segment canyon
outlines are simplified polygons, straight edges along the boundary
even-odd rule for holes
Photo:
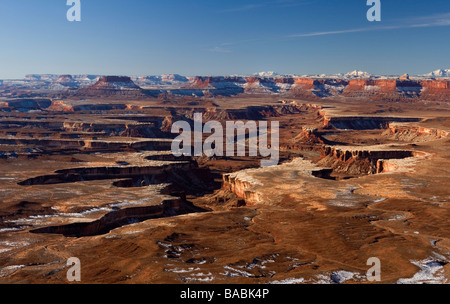
[[[448,185],[450,158],[450,87],[447,79],[386,79],[320,78],[273,76],[186,77],[178,75],[136,77],[83,75],[79,76],[29,75],[22,84],[4,81],[0,93],[0,283],[66,284],[67,258],[79,257],[82,269],[82,283],[157,284],[211,283],[258,284],[296,283],[317,284],[366,284],[367,259],[378,257],[382,264],[381,283],[450,283],[450,191]],[[254,121],[278,122],[280,136],[279,165],[261,168],[262,156],[173,156],[171,143],[178,134],[171,134],[173,124],[181,120],[193,127],[196,114],[201,113],[203,122]]]

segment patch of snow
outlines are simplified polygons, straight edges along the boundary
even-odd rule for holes
[[[377,203],[382,202],[386,200],[387,200],[387,198],[383,198],[385,197],[381,198],[377,200],[374,201],[374,203]]]
[[[195,271],[199,271],[201,269],[199,268],[195,268],[191,267],[187,269],[180,268],[166,269],[165,271],[169,272],[178,273],[190,273]]]
[[[355,276],[356,274],[351,272],[345,271],[338,271],[333,273],[332,273],[330,278],[334,283],[341,284],[349,280],[352,280]]]
[[[450,283],[449,279],[444,276],[444,265],[448,263],[446,262],[430,258],[420,261],[409,261],[421,269],[411,278],[403,278],[398,280],[396,284],[441,284]]]
[[[225,266],[224,268],[233,272],[231,273],[227,271],[224,272],[223,275],[230,277],[242,276],[243,277],[251,277],[252,275],[252,274],[245,271],[233,268],[229,266]]]
[[[365,92],[366,91],[376,91],[380,90],[380,87],[379,86],[367,85],[364,87]]]
[[[400,215],[396,215],[388,219],[389,221],[393,221],[405,219],[405,215],[399,214]]]
[[[215,279],[214,278],[213,276],[203,277],[199,277],[192,274],[191,277],[186,277],[183,279],[189,282],[193,281],[198,282],[211,282]]]
[[[1,269],[0,270],[0,278],[3,278],[8,276],[12,274],[18,270],[19,270],[25,267],[25,265],[11,265],[13,266],[8,266]]]
[[[14,228],[6,228],[0,229],[0,233],[12,232],[16,231],[20,231],[25,229],[25,227],[16,227]]]
[[[283,285],[288,285],[301,284],[305,283],[305,279],[303,278],[290,278],[279,281],[273,281],[268,284]]]
[[[322,274],[320,274],[316,276],[316,279],[312,281],[315,284],[331,284],[332,282],[329,277],[326,276]]]

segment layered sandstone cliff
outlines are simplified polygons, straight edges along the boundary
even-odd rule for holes
[[[443,130],[437,129],[398,123],[390,123],[387,129],[383,134],[392,138],[399,141],[416,142],[423,142],[437,140],[447,137],[449,133]]]
[[[385,172],[388,170],[390,160],[397,160],[404,159],[416,156],[417,152],[406,150],[393,150],[378,146],[369,147],[369,146],[364,147],[354,146],[349,147],[345,146],[325,146],[321,155],[322,159],[318,163],[320,166],[332,168],[335,173],[343,173],[356,176],[358,175],[373,174],[377,174]]]
[[[396,101],[411,99],[417,99],[441,101],[449,100],[450,96],[450,82],[445,80],[411,80],[408,78],[403,78],[401,79],[359,79],[351,80],[343,92],[343,95],[347,97],[369,97],[375,99],[380,99]]]
[[[291,161],[276,166],[263,168],[249,169],[223,175],[223,189],[232,192],[245,201],[247,205],[256,205],[261,203],[270,204],[277,200],[277,189],[267,185],[273,185],[274,180],[281,180],[284,178],[298,182],[303,178],[310,179],[314,179],[318,177],[328,176],[329,170],[321,168],[310,161],[302,158],[296,158]],[[296,189],[299,189],[299,184],[296,184]],[[283,188],[283,186],[278,187]]]
[[[399,117],[377,116],[328,116],[325,112],[321,111],[320,114],[323,118],[324,128],[331,128],[353,130],[359,130],[382,129],[387,129],[390,123],[395,122],[417,122],[421,120],[417,118]]]

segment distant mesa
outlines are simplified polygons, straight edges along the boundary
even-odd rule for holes
[[[62,75],[54,74],[29,74],[25,76],[24,80],[34,82],[34,81],[41,82],[65,83],[72,82],[90,82],[97,81],[99,80],[101,76],[97,75],[78,75],[60,74]]]
[[[25,76],[25,80],[32,81],[44,81],[51,82],[57,79],[59,75],[47,74],[30,74]]]
[[[125,89],[138,90],[141,88],[135,84],[131,79],[130,77],[124,76],[104,76],[98,80],[95,84],[89,87],[89,89],[112,90],[123,90]]]
[[[60,75],[55,81],[55,83],[65,84],[69,84],[74,83],[74,78],[70,75]]]
[[[409,80],[410,78],[409,73],[408,75],[407,73],[399,77],[400,80]]]
[[[139,89],[139,87],[132,81],[130,77],[126,76],[103,76],[97,83],[92,86],[95,87],[103,87],[107,86],[108,87],[117,88],[117,86]]]
[[[191,80],[187,77],[177,74],[163,74],[165,75],[157,76],[145,76],[135,77],[131,79],[138,85],[142,87],[163,86],[180,85],[180,86],[185,84]]]
[[[36,81],[42,80],[41,79],[41,75],[30,74],[25,76],[25,80]]]
[[[3,107],[9,110],[9,111],[28,112],[36,110],[43,110],[47,109],[52,105],[52,101],[49,99],[42,99],[25,98],[21,99],[14,99],[5,101]]]
[[[94,84],[85,88],[82,88],[76,91],[76,95],[83,96],[108,96],[115,95],[138,96],[143,96],[145,95],[143,91],[139,86],[134,83],[130,77],[126,76],[103,76]]]
[[[92,84],[100,80],[102,76],[96,75],[75,75],[77,76],[73,76],[73,80],[80,83],[81,84]]]
[[[74,90],[78,88],[80,84],[75,79],[72,75],[60,75],[49,85],[49,89],[55,91],[61,90],[63,91],[70,90],[70,89]]]
[[[186,77],[178,74],[166,74],[161,76],[162,81],[180,82],[187,82],[190,80]]]

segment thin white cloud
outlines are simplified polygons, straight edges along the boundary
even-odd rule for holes
[[[222,43],[208,50],[217,53],[230,53],[234,51],[229,47],[245,44],[252,42],[264,42],[271,41],[273,42],[281,40],[297,38],[314,37],[332,35],[339,35],[364,32],[379,31],[402,29],[424,28],[437,27],[443,27],[450,26],[450,13],[442,13],[433,15],[404,19],[397,19],[397,24],[389,25],[379,25],[373,24],[372,26],[348,29],[328,31],[322,31],[293,34],[284,36],[255,38],[246,40]],[[290,3],[288,0],[286,3]]]
[[[368,27],[331,31],[314,32],[304,33],[295,34],[288,36],[289,38],[310,37],[332,35],[337,35],[342,34],[364,32],[386,30],[417,28],[437,27],[450,26],[450,13],[441,14],[421,17],[415,18],[412,23],[411,20],[404,20],[402,24],[386,26],[384,25]]]
[[[368,30],[368,28],[355,28],[357,29],[353,29],[334,31],[312,32],[308,33],[298,34],[294,34],[289,36],[290,38],[303,37],[311,37],[318,36],[333,35],[350,33],[363,32]]]

